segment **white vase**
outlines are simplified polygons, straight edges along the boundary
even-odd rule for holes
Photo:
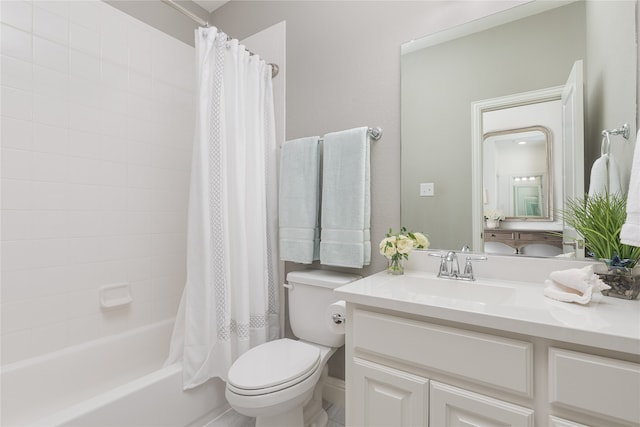
[[[500,227],[500,220],[488,219],[486,221],[486,228],[489,229],[496,229]]]

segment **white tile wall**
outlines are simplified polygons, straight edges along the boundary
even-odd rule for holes
[[[1,314],[2,364],[6,364],[174,316],[185,279],[186,217],[193,122],[194,49],[100,1],[42,1],[2,0],[1,5],[1,241],[2,245]],[[134,301],[129,307],[107,311],[101,310],[98,297],[101,286],[124,281],[130,282]]]

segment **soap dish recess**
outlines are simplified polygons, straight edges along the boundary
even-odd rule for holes
[[[110,309],[124,306],[130,304],[133,300],[131,296],[130,287],[129,283],[124,282],[104,286],[100,288],[100,304],[103,309]]]

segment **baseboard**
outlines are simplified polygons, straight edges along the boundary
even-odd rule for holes
[[[323,398],[328,401],[344,408],[345,404],[345,381],[341,379],[329,376],[325,381],[323,391]]]

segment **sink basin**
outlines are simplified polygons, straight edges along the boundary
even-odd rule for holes
[[[469,306],[470,303],[476,306],[488,304],[504,304],[515,296],[515,289],[511,287],[496,285],[480,281],[463,281],[439,278],[435,277],[425,277],[404,275],[397,283],[398,291],[406,293],[413,300],[417,302],[424,302],[428,301],[433,302],[439,299],[446,299],[449,303],[454,301],[459,305]]]

